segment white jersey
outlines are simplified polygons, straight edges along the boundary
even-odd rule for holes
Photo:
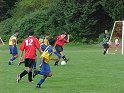
[[[117,39],[115,39],[115,45],[118,45],[119,44],[119,40]]]

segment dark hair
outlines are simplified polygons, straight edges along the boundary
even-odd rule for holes
[[[64,30],[62,33],[63,34],[67,34]]]
[[[15,30],[14,34],[20,32],[17,30]]]
[[[34,35],[34,31],[35,30],[31,29],[28,31],[28,35]]]
[[[49,43],[50,45],[54,45],[56,40],[52,38],[50,40],[49,38]]]
[[[45,36],[50,36],[49,32],[48,34],[47,32]]]

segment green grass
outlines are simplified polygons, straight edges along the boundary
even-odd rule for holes
[[[10,56],[8,49],[8,46],[0,46],[0,93],[123,93],[124,91],[124,82],[123,84],[124,78],[124,58],[121,54],[113,55],[105,55],[107,56],[102,55],[102,48],[96,45],[97,46],[89,46],[91,45],[83,46],[71,46],[71,45],[65,47],[65,51],[66,55],[70,58],[70,60],[67,65],[63,66],[58,65],[60,66],[57,67],[53,66],[53,62],[50,63],[52,72],[53,72],[53,76],[45,81],[41,89],[36,89],[35,86],[38,81],[41,77],[42,76],[38,76],[34,79],[34,83],[29,83],[27,80],[27,76],[23,78],[19,84],[16,83],[16,74],[20,73],[24,68],[23,64],[19,67],[17,66],[18,60],[17,58],[15,62],[14,61],[14,65],[8,66],[8,60]]]

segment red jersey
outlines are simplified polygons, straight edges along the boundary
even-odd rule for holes
[[[40,48],[40,45],[38,39],[32,36],[30,36],[24,40],[20,46],[20,50],[22,51],[26,51],[25,52],[24,58],[27,59],[25,58],[35,59],[36,57],[36,49]]]
[[[62,35],[59,35],[57,38],[57,39],[55,44],[61,46],[63,46],[66,42],[67,44],[67,41],[64,37],[61,41],[60,39]]]

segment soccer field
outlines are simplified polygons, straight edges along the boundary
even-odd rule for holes
[[[39,89],[35,88],[35,86],[39,80],[41,76],[38,76],[34,78],[34,82],[33,83],[29,83],[27,79],[27,77],[25,77],[21,80],[19,84],[16,83],[16,74],[20,73],[24,68],[24,65],[18,66],[17,67],[18,62],[18,58],[14,61],[14,65],[9,66],[8,63],[8,59],[9,59],[11,55],[9,54],[8,47],[7,45],[3,46],[0,46],[0,93],[124,93],[124,56],[118,54],[112,55],[105,55],[105,57],[102,53],[102,49],[101,47],[96,45],[94,46],[89,46],[91,45],[85,46],[67,46],[65,47],[65,51],[66,55],[70,58],[70,60],[67,65],[63,66],[53,66],[53,62],[50,63],[52,72],[53,72],[53,76],[45,81],[41,89]],[[39,68],[38,65],[37,68]]]

